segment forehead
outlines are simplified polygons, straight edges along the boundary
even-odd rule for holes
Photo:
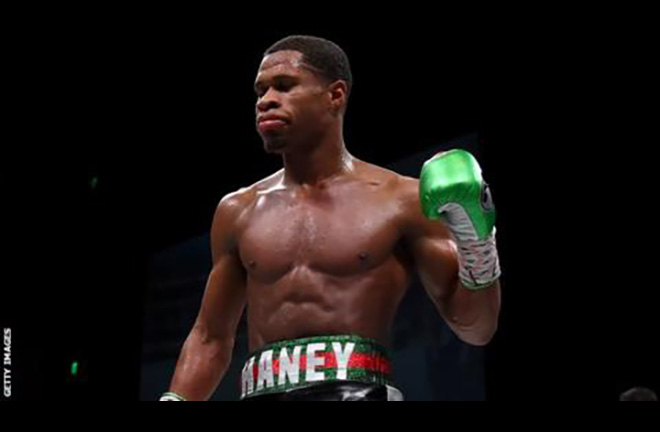
[[[258,71],[257,80],[264,79],[270,76],[282,74],[293,75],[303,75],[310,72],[309,67],[303,63],[303,54],[296,51],[280,51],[264,57],[261,63]]]

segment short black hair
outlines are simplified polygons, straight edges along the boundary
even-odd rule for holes
[[[329,40],[318,37],[302,35],[290,35],[278,41],[265,51],[264,56],[265,56],[281,51],[290,50],[299,52],[303,54],[303,62],[308,65],[317,70],[320,75],[331,83],[341,79],[347,83],[347,99],[350,94],[353,86],[353,81],[351,69],[348,57],[341,47]]]
[[[640,387],[636,387],[627,391],[620,395],[620,401],[658,401],[657,395],[651,390],[646,388]]]

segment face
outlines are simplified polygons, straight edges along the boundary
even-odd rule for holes
[[[256,109],[257,129],[263,140],[266,153],[282,153],[300,150],[304,147],[319,141],[316,137],[321,136],[335,121],[344,101],[345,85],[342,80],[332,84],[326,83],[308,66],[302,62],[303,54],[295,51],[280,51],[264,57],[259,69],[254,88],[257,98]]]

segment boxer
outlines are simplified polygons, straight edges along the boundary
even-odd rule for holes
[[[433,302],[454,333],[467,344],[485,346],[496,332],[500,307],[500,270],[495,237],[495,207],[476,158],[462,149],[438,154],[425,163],[418,179],[404,176],[353,157],[348,151],[343,137],[343,121],[353,84],[347,55],[335,43],[311,36],[290,36],[274,44],[264,55],[256,79],[256,125],[267,153],[281,155],[284,168],[268,177],[224,196],[217,207],[211,231],[213,265],[196,322],[183,346],[169,390],[161,400],[208,400],[220,383],[232,359],[236,328],[245,309],[247,317],[250,355],[245,359],[240,385],[242,401],[322,400],[327,401],[376,400],[403,400],[393,381],[387,346],[389,332],[398,307],[415,272]],[[396,119],[396,106],[381,110],[383,124]]]

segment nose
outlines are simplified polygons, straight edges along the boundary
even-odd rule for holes
[[[276,96],[276,92],[272,91],[272,89],[268,89],[267,91],[257,102],[256,109],[257,107],[257,112],[266,112],[273,108],[279,108],[281,104],[280,103]]]

